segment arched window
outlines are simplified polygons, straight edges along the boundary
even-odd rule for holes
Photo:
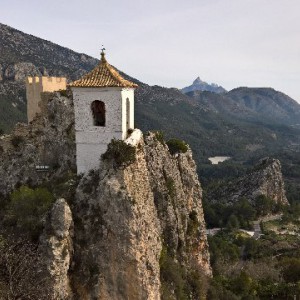
[[[93,116],[93,125],[96,126],[105,126],[106,121],[105,110],[105,103],[101,101],[97,100],[96,100],[92,102],[91,107],[92,112]]]

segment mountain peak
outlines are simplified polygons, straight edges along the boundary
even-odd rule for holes
[[[204,82],[200,79],[199,75],[193,82],[193,85],[201,83],[202,83]]]
[[[208,84],[208,83],[204,81],[198,76],[193,82],[193,84],[189,86],[182,89],[183,94],[184,93],[187,93],[191,91],[208,91],[216,93],[223,93],[227,91],[222,87],[214,83]]]

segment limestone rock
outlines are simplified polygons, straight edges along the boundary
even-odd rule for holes
[[[19,123],[14,129],[13,134],[4,136],[0,140],[0,148],[2,151],[0,158],[0,194],[6,195],[12,191],[18,183],[20,185],[24,184],[37,185],[45,181],[53,180],[55,178],[59,178],[64,174],[73,170],[76,168],[75,158],[74,119],[74,114],[72,106],[72,100],[62,96],[58,93],[44,93],[42,99],[42,114],[37,116],[35,120],[30,124]],[[50,167],[49,172],[40,172],[36,170],[36,167],[41,165]]]
[[[189,269],[194,267],[202,269],[207,275],[211,275],[208,247],[205,231],[205,224],[202,206],[202,191],[196,171],[196,166],[190,149],[185,153],[181,153],[174,156],[170,154],[166,145],[160,142],[155,138],[155,134],[151,133],[145,137],[146,158],[150,176],[150,180],[159,219],[163,232],[163,241],[165,245],[179,261]],[[190,229],[193,224],[195,225],[195,230]]]
[[[279,160],[270,158],[264,158],[253,169],[253,170],[246,175],[236,180],[234,180],[221,186],[217,189],[208,193],[208,200],[212,202],[217,202],[232,203],[237,201],[242,198],[246,198],[250,203],[254,203],[258,196],[263,195],[271,199],[277,204],[288,205],[288,201],[286,197],[285,187],[281,169],[281,164]]]
[[[21,62],[11,65],[9,65],[6,69],[4,73],[4,75],[5,79],[19,81],[24,81],[24,79],[28,76],[38,76],[42,75],[38,68],[36,66],[29,62]]]
[[[72,298],[68,273],[73,250],[72,245],[73,223],[72,214],[70,208],[64,199],[58,199],[55,203],[47,219],[44,232],[40,239],[40,249],[46,270],[44,275],[51,286],[49,289],[51,294],[52,299],[57,299],[59,300]]]
[[[159,259],[161,251],[161,231],[151,189],[143,145],[143,140],[137,150],[137,158],[135,163],[125,168],[115,169],[108,163],[103,163],[100,171],[97,171],[82,179],[77,191],[74,213],[76,217],[75,225],[74,254],[74,269],[72,273],[72,280],[75,293],[78,299],[160,299],[160,276]]]
[[[209,255],[202,209],[202,193],[191,151],[173,156],[169,153],[167,145],[158,141],[155,134],[151,133],[144,136],[136,129],[125,142],[135,147],[136,161],[127,166],[116,167],[113,161],[102,161],[100,169],[92,172],[80,179],[74,197],[67,198],[70,208],[63,198],[57,201],[47,219],[45,229],[40,241],[40,247],[44,258],[53,298],[57,300],[64,299],[131,299],[157,299],[161,299],[161,291],[162,281],[160,259],[166,248],[176,264],[186,271],[195,270],[200,274],[210,275]],[[57,93],[45,93],[43,97],[41,112],[30,124],[18,124],[11,135],[5,135],[0,138],[1,153],[0,160],[0,195],[8,195],[16,186],[24,184],[35,186],[47,182],[55,182],[58,186],[63,175],[75,170],[74,118],[72,100]],[[35,167],[40,164],[46,164],[52,167],[48,172],[38,172]],[[74,230],[72,224],[72,215],[74,222]]]
[[[195,164],[190,150],[184,154],[180,154],[176,157],[170,154],[166,145],[162,144],[155,138],[155,134],[150,133],[138,142],[133,138],[136,149],[136,162],[126,167],[115,169],[112,163],[102,162],[100,171],[92,172],[82,179],[78,187],[73,210],[75,221],[74,256],[74,265],[71,273],[73,290],[78,299],[161,299],[160,259],[163,248],[167,247],[173,251],[174,259],[186,270],[197,270],[204,274],[211,275],[210,262],[201,202],[202,192],[195,170]],[[194,229],[189,228],[194,220]]]

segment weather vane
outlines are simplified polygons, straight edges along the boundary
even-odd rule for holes
[[[102,44],[101,53],[104,53],[104,50],[107,50],[104,48],[104,44],[103,46]]]

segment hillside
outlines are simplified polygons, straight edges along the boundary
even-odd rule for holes
[[[196,100],[199,104],[204,106],[208,109],[217,113],[234,117],[241,120],[247,120],[248,122],[270,124],[276,124],[297,125],[300,119],[300,107],[299,103],[282,93],[271,88],[253,88],[241,87],[232,90],[226,93],[220,94],[204,91],[191,91],[184,94]]]

